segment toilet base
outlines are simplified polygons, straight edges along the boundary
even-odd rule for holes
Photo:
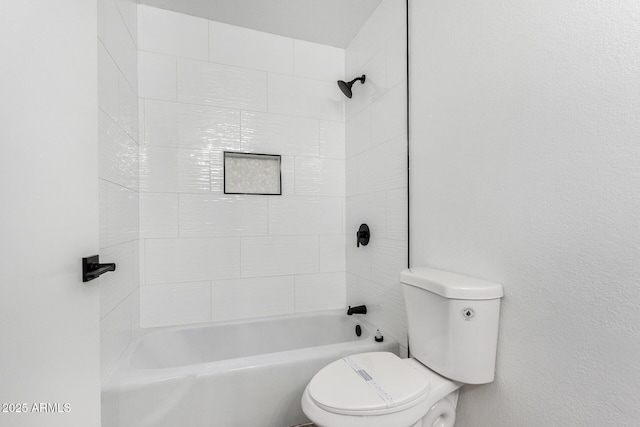
[[[458,389],[434,404],[424,417],[411,427],[453,427],[455,423],[457,402],[458,398]]]

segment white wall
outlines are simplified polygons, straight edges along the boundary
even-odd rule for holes
[[[99,425],[100,413],[99,386],[99,298],[97,285],[83,283],[81,277],[81,258],[98,251],[97,114],[97,93],[96,3],[67,0],[52,2],[26,2],[13,0],[0,2],[0,115],[2,122],[0,131],[0,349],[0,425],[10,427],[74,427]],[[27,404],[19,413],[6,404]]]
[[[344,136],[343,101],[334,81],[344,78],[344,50],[268,34],[142,5],[138,9],[139,73],[142,132],[140,154],[140,227],[142,250],[141,324],[145,327],[271,315],[345,307],[344,190]],[[282,154],[283,196],[229,195],[223,194],[222,150]]]
[[[640,352],[640,173],[640,71],[640,3],[630,0],[613,2],[529,0],[508,2],[487,2],[411,1],[411,67],[412,106],[411,163],[412,265],[428,265],[503,283],[505,291],[500,330],[496,381],[489,385],[462,389],[457,427],[498,426],[601,425],[636,426],[640,417],[640,372],[636,366]]]
[[[107,375],[130,340],[132,330],[138,327],[139,258],[138,211],[138,134],[137,31],[137,9],[135,0],[98,0],[98,91],[100,222],[100,262],[116,262],[117,272],[105,274],[99,279],[101,308],[101,360],[103,377]]]
[[[406,12],[404,0],[384,0],[361,29],[346,50],[346,78],[351,79],[366,74],[366,81],[363,86],[357,81],[353,87],[353,98],[346,101],[346,183],[347,205],[346,223],[347,245],[347,300],[349,305],[367,304],[368,310],[367,319],[380,328],[383,334],[395,338],[402,345],[406,343],[406,317],[399,275],[401,270],[407,268],[407,148],[406,93]],[[371,231],[371,240],[368,246],[357,247],[355,234],[361,223],[367,223]]]

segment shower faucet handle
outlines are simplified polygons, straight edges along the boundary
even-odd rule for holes
[[[349,306],[347,311],[347,315],[360,314],[365,314],[367,313],[367,309],[366,305],[362,305],[354,307]]]
[[[86,257],[82,258],[82,278],[83,282],[87,282],[97,278],[103,274],[107,272],[111,272],[116,270],[116,263],[99,263],[99,255],[92,255],[94,256]]]
[[[357,247],[360,247],[361,243],[364,246],[368,245],[370,238],[370,230],[367,224],[361,224],[356,234],[357,234]]]

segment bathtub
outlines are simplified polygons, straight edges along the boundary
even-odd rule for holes
[[[102,427],[285,427],[308,422],[300,407],[300,400],[306,385],[316,372],[329,363],[344,356],[367,351],[389,351],[398,354],[398,344],[387,337],[381,344],[374,341],[374,331],[359,315],[347,316],[344,310],[185,326],[140,330],[102,387]],[[361,325],[362,334],[359,338],[355,333],[356,325]]]

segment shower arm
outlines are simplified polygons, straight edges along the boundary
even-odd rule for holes
[[[356,81],[360,81],[362,85],[363,84],[365,83],[365,75],[361,75],[363,76],[355,78],[349,82],[349,84],[350,86],[354,84]]]

